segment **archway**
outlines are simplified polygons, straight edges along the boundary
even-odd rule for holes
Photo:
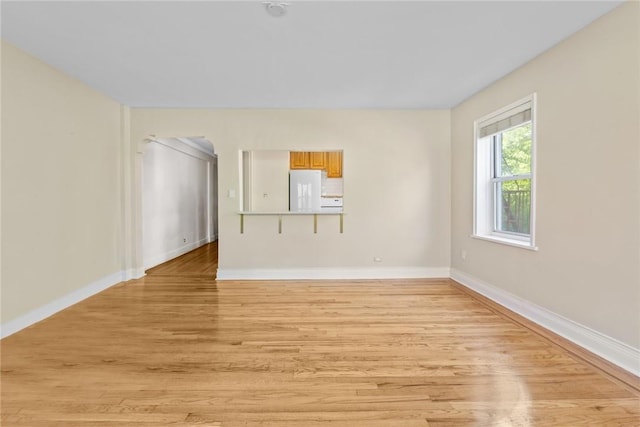
[[[175,137],[159,138],[154,136],[147,139],[143,147],[139,173],[140,185],[139,209],[140,215],[140,259],[144,271],[218,239],[218,210],[217,157],[212,143],[206,137]]]

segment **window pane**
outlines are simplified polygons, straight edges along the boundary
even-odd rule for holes
[[[495,183],[495,198],[496,218],[495,231],[499,232],[516,233],[530,235],[530,229],[531,189],[531,179],[522,179]]]
[[[496,176],[501,177],[516,175],[529,174],[531,171],[531,121],[525,124],[505,131],[500,134],[500,138],[497,138],[496,149],[497,160],[496,169]]]

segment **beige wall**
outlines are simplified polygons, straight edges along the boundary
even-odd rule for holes
[[[449,220],[450,216],[449,167],[450,111],[355,111],[245,110],[201,110],[132,109],[132,141],[141,141],[151,133],[160,137],[194,135],[203,135],[212,141],[218,154],[220,202],[219,206],[220,248],[220,269],[230,269],[332,267],[384,268],[401,266],[447,268],[449,264]],[[239,151],[253,149],[344,150],[344,173],[345,233],[339,234],[338,217],[320,217],[318,234],[314,235],[311,217],[285,217],[282,236],[277,234],[277,219],[273,217],[250,217],[245,220],[245,234],[239,234],[239,200],[227,198],[228,190],[239,191]],[[374,265],[373,256],[380,256],[384,262]]]
[[[454,109],[452,117],[452,267],[632,346],[640,347],[640,152],[639,108],[640,88],[639,2],[630,2],[616,9],[593,24]],[[534,92],[537,92],[537,243],[539,251],[535,252],[472,239],[473,161],[473,120]],[[466,262],[461,259],[461,250],[467,250]]]
[[[288,185],[289,179],[290,156],[288,151],[274,150],[260,150],[256,151],[251,151],[251,163],[250,167],[251,183],[248,185],[244,182],[243,194],[248,189],[252,199],[251,210],[265,212],[281,212],[288,211],[289,207],[289,189]]]
[[[2,42],[2,324],[121,270],[119,167],[120,106],[115,102],[10,45]]]

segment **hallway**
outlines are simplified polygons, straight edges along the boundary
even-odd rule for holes
[[[215,278],[216,273],[218,266],[218,241],[216,240],[199,248],[150,269],[146,271],[147,277],[152,276],[173,276],[177,275],[186,276],[205,276]]]

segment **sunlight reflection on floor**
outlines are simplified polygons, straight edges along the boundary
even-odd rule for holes
[[[489,389],[496,406],[495,422],[491,424],[498,427],[529,427],[531,419],[530,414],[531,400],[530,395],[525,383],[509,368],[505,367],[504,371],[492,378],[493,382]]]

